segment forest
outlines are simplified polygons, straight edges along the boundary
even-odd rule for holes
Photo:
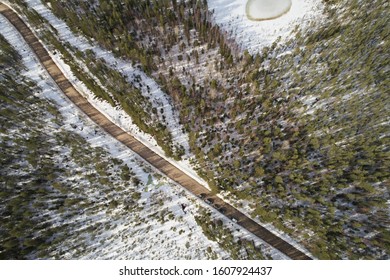
[[[356,0],[334,0],[324,1],[327,22],[321,26],[303,29],[297,27],[293,38],[286,41],[281,38],[271,46],[253,55],[242,49],[214,23],[206,1],[96,1],[52,1],[46,1],[57,16],[64,19],[74,32],[81,34],[112,51],[119,57],[129,60],[154,78],[170,97],[189,136],[190,147],[200,167],[198,171],[215,191],[237,201],[237,205],[249,202],[252,217],[271,224],[295,238],[320,259],[388,259],[390,249],[389,211],[387,202],[389,198],[389,101],[388,94],[390,57],[388,53],[390,28],[387,15],[388,5],[386,0],[376,0],[366,4]],[[134,110],[126,110],[126,100],[135,94],[128,86],[117,91],[126,94],[115,98],[130,115]],[[91,66],[90,71],[108,78],[111,71],[99,62]],[[79,54],[80,60],[93,61],[93,54]],[[161,132],[161,143],[168,143],[170,137]],[[144,105],[135,118],[143,116]],[[122,80],[113,74],[115,82]],[[158,130],[150,130],[155,136]]]
[[[162,176],[156,173],[126,149],[114,148],[120,145],[104,134],[99,128],[85,120],[76,108],[71,108],[58,92],[28,77],[26,73],[30,70],[25,63],[26,59],[0,33],[0,124],[0,149],[1,153],[0,188],[0,260],[37,259],[155,259],[172,258],[195,259],[258,259],[271,258],[268,246],[235,230],[219,217],[199,205],[191,198],[192,207],[187,207],[184,217],[175,211],[176,205],[190,204],[183,190],[169,182]],[[46,82],[50,83],[48,77],[38,73]],[[196,250],[188,250],[194,242],[197,246]],[[152,248],[144,247],[152,242]]]

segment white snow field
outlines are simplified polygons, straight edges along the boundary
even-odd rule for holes
[[[248,0],[246,7],[246,13],[249,19],[254,20],[268,20],[277,18],[283,15],[289,11],[291,7],[291,0]]]
[[[291,0],[291,7],[288,12],[277,18],[270,20],[254,21],[248,18],[246,11],[246,7],[247,1],[239,0],[208,0],[208,4],[209,10],[214,12],[214,21],[226,32],[228,37],[235,40],[240,47],[244,50],[248,50],[252,54],[259,53],[265,47],[269,47],[281,36],[281,41],[289,39],[293,30],[297,25],[301,27],[308,25],[310,21],[320,22],[324,19],[323,10],[323,5],[321,0]],[[261,15],[258,10],[254,15]],[[249,5],[254,8],[255,3]],[[260,0],[248,0],[251,2]],[[269,2],[264,0],[260,1]]]
[[[136,190],[142,194],[138,204],[144,208],[138,212],[127,212],[123,214],[113,211],[110,215],[102,211],[96,215],[88,216],[82,213],[74,223],[74,230],[78,232],[75,238],[70,238],[56,252],[67,252],[61,258],[74,260],[77,249],[84,241],[77,237],[86,225],[95,224],[109,224],[110,229],[98,233],[92,238],[84,236],[88,246],[82,259],[206,259],[211,256],[207,253],[209,247],[218,259],[224,259],[229,258],[229,254],[220,248],[217,242],[211,241],[204,235],[202,229],[195,221],[195,217],[199,212],[199,206],[212,210],[212,217],[223,220],[228,228],[233,231],[236,238],[247,238],[262,246],[263,255],[270,255],[274,259],[288,259],[288,257],[232,222],[209,206],[150,168],[141,158],[126,147],[104,132],[90,120],[60,92],[54,82],[39,62],[35,55],[14,27],[0,14],[0,32],[20,54],[26,70],[20,74],[36,82],[41,89],[36,95],[52,101],[57,105],[66,125],[66,129],[80,135],[93,147],[103,147],[112,157],[120,159],[132,169],[141,182]],[[159,217],[163,213],[173,218],[163,221]],[[96,195],[93,186],[91,186],[91,196]],[[180,208],[183,204],[187,206],[185,212]],[[48,210],[48,216],[54,215]],[[51,217],[54,221],[57,217]]]

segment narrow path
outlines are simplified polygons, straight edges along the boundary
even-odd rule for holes
[[[113,137],[125,145],[171,179],[195,195],[200,197],[211,204],[216,209],[229,218],[233,220],[238,224],[283,253],[293,259],[311,259],[311,258],[290,244],[263,227],[241,212],[215,195],[211,194],[209,190],[193,179],[184,172],[176,167],[141,143],[132,136],[113,123],[87,101],[72,85],[51,58],[47,51],[28,27],[12,9],[0,2],[0,13],[4,15],[17,29],[32,49],[55,82],[64,94],[83,112],[98,125]]]

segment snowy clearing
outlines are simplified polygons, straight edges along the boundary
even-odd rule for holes
[[[246,14],[246,7],[247,1],[237,0],[208,0],[208,4],[210,11],[214,11],[214,21],[227,33],[228,37],[235,39],[237,43],[242,49],[246,49],[252,54],[260,52],[264,47],[268,47],[280,37],[282,41],[290,38],[292,32],[297,24],[300,27],[307,25],[310,21],[320,22],[323,18],[323,5],[321,0],[292,0],[291,8],[287,13],[276,19],[263,21],[253,21],[248,18]]]

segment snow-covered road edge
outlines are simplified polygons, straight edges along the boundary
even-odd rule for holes
[[[315,256],[302,245],[294,239],[287,234],[279,230],[270,223],[266,223],[262,222],[257,218],[250,218],[254,221],[260,225],[268,230],[275,235],[279,237],[285,241],[308,256],[313,259],[317,259]],[[228,203],[232,205],[237,209],[243,213],[250,213],[251,211],[252,210],[247,207],[247,205],[241,206],[236,202],[238,201],[232,201],[229,197],[227,192],[223,192],[217,195],[217,196]],[[250,217],[250,215],[247,216]]]

